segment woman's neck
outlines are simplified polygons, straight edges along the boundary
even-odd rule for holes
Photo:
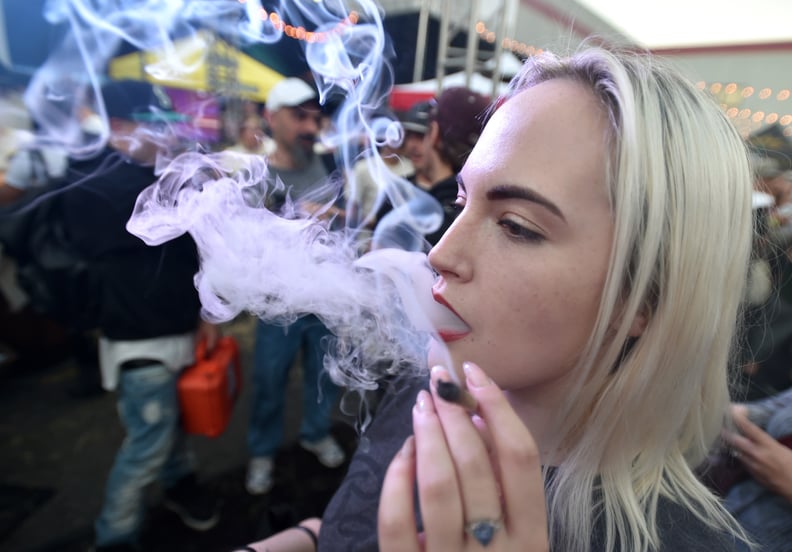
[[[526,388],[509,390],[504,392],[513,409],[530,432],[539,450],[543,465],[556,465],[563,454],[560,450],[562,436],[558,434],[559,422],[558,418],[560,411],[566,400],[568,386],[563,378]]]

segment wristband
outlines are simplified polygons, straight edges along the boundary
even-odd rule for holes
[[[302,525],[296,525],[292,528],[302,531],[309,536],[313,543],[314,550],[318,550],[318,537],[316,533],[310,528],[306,526]]]

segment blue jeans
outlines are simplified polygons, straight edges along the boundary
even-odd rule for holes
[[[299,319],[287,328],[258,321],[254,354],[252,407],[247,437],[249,451],[253,457],[274,456],[282,440],[283,435],[285,395],[289,371],[301,347],[303,347],[303,413],[300,431],[300,438],[310,441],[316,441],[328,435],[330,427],[330,414],[339,390],[323,371],[323,339],[331,335],[324,325],[313,314]]]
[[[143,520],[145,501],[144,491],[147,485],[159,479],[166,488],[193,471],[193,460],[186,447],[185,437],[180,427],[178,400],[176,386],[178,376],[160,363],[151,366],[121,372],[118,393],[118,409],[121,422],[126,432],[126,438],[117,454],[106,484],[104,504],[95,525],[97,546],[136,541]]]

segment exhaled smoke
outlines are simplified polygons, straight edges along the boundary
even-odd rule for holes
[[[372,389],[383,376],[402,370],[419,370],[424,366],[427,341],[435,329],[459,330],[465,327],[452,313],[431,299],[433,274],[423,253],[380,248],[357,259],[357,243],[349,229],[331,230],[328,222],[312,217],[284,218],[263,207],[272,191],[265,187],[266,165],[263,159],[252,159],[246,171],[229,172],[226,157],[233,153],[213,154],[184,153],[171,162],[154,185],[142,192],[127,228],[151,245],[162,243],[188,231],[194,237],[201,259],[201,268],[195,279],[206,318],[217,322],[229,320],[246,310],[270,322],[286,324],[304,314],[315,313],[337,337],[324,364],[337,382],[351,388]],[[287,202],[286,212],[297,212],[298,206]]]
[[[356,389],[371,389],[383,375],[399,370],[423,370],[428,339],[435,329],[459,329],[460,320],[432,301],[430,290],[433,276],[423,253],[382,249],[358,258],[357,227],[332,229],[327,222],[313,216],[279,217],[262,206],[275,190],[265,188],[266,160],[247,157],[246,170],[230,173],[223,154],[184,153],[158,162],[159,180],[141,194],[127,229],[150,244],[157,244],[189,231],[199,248],[201,267],[195,279],[207,319],[225,321],[246,310],[266,320],[285,324],[308,312],[318,315],[338,338],[325,364],[337,382]],[[192,69],[174,41],[193,37],[193,50],[202,48],[199,31],[209,29],[240,44],[265,43],[281,39],[282,31],[261,15],[276,13],[279,19],[311,30],[323,39],[305,42],[305,53],[323,100],[341,99],[333,120],[334,133],[326,137],[354,193],[353,163],[385,144],[398,145],[403,135],[399,124],[379,114],[393,83],[387,59],[390,53],[378,7],[367,0],[357,2],[298,0],[265,7],[253,0],[113,0],[66,0],[50,2],[46,15],[53,21],[68,21],[72,31],[32,81],[25,99],[49,141],[57,137],[76,155],[90,155],[106,141],[108,133],[88,140],[80,129],[77,114],[86,106],[104,116],[98,77],[121,42],[162,54],[159,59],[143,69],[151,77],[176,77]],[[406,181],[392,175],[378,155],[369,157],[369,168],[380,181],[380,202],[387,198],[416,236],[438,228],[443,212],[435,200]],[[357,24],[348,24],[347,16],[354,10],[358,15]],[[287,203],[286,209],[298,214],[297,204]]]

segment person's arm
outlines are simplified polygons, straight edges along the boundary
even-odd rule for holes
[[[6,171],[0,172],[0,206],[6,206],[12,204],[24,195],[24,190],[12,184],[9,184],[8,177],[8,168]],[[12,173],[11,180],[14,180]]]
[[[12,204],[22,197],[25,193],[33,176],[33,166],[30,152],[22,149],[12,156],[7,167],[0,180],[0,205],[4,206]]]
[[[24,195],[24,191],[8,184],[4,179],[0,178],[0,206],[6,206],[15,202]]]
[[[780,393],[750,402],[742,403],[736,403],[733,408],[733,413],[738,411],[742,412],[744,411],[748,419],[753,423],[763,429],[765,429],[770,418],[779,410],[785,408],[792,408],[792,388]]]
[[[232,552],[316,552],[317,548],[316,540],[318,536],[322,521],[318,518],[310,518],[300,522],[297,526],[292,527],[275,534],[261,541],[255,542],[242,547],[237,548]]]
[[[792,504],[792,449],[786,447],[749,420],[746,416],[745,407],[737,406],[732,409],[734,422],[740,433],[729,432],[724,436],[734,449],[737,456],[755,480],[770,491],[783,497]]]

